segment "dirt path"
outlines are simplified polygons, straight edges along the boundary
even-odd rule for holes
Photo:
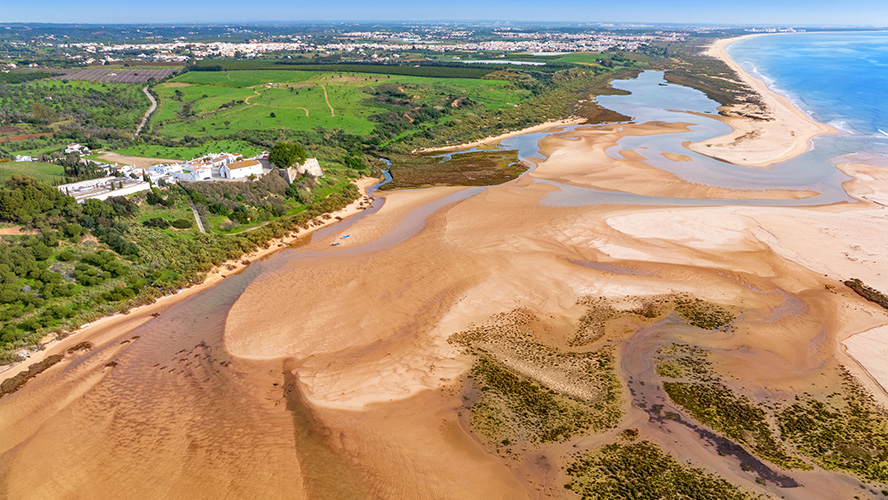
[[[250,101],[252,99],[255,97],[259,97],[260,95],[258,91],[256,90],[254,90],[254,95],[249,97],[245,98],[244,103],[249,105],[252,106],[256,104],[251,104]]]
[[[334,109],[330,103],[329,101],[326,87],[322,84],[321,86],[324,92],[325,100],[331,112],[331,117],[336,117]]]
[[[249,101],[255,97],[259,97],[262,95],[257,92],[259,91],[254,90],[255,95],[247,97],[243,102],[249,106],[256,106],[261,104],[253,103]],[[306,112],[306,117],[310,116],[309,109],[302,107],[294,107],[294,109],[300,109]],[[237,110],[232,110],[225,113],[228,114],[233,112]],[[210,112],[206,114],[211,114]],[[329,107],[329,100],[328,105]],[[332,113],[332,106],[331,111]]]
[[[151,103],[151,105],[144,116],[135,133],[134,138],[138,137],[141,131],[147,123],[147,122],[151,115],[156,110],[157,106],[157,102],[153,96],[148,90],[147,86],[142,89],[143,93],[147,96]]]
[[[163,163],[179,163],[179,160],[158,158],[149,158],[123,155],[116,153],[106,153],[99,157],[99,159],[104,161],[121,163],[131,165],[137,168],[142,168],[144,169],[156,164]]]

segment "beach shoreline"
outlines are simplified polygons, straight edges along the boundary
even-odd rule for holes
[[[251,263],[265,258],[289,247],[296,241],[320,229],[360,213],[367,197],[369,188],[378,183],[380,179],[369,177],[363,177],[356,182],[361,196],[344,208],[330,213],[330,219],[317,218],[318,225],[312,225],[307,229],[298,228],[287,236],[267,241],[267,246],[242,255],[238,258],[226,261],[208,271],[203,281],[178,292],[159,297],[152,303],[135,307],[124,313],[112,313],[69,333],[65,338],[46,341],[40,345],[44,347],[22,361],[0,366],[0,383],[28,369],[30,365],[41,361],[51,354],[62,353],[68,344],[88,340],[98,333],[124,325],[130,330],[151,319],[164,310],[221,282],[226,278],[244,271]]]
[[[725,135],[704,140],[688,145],[688,149],[719,160],[743,166],[764,168],[791,159],[810,150],[812,139],[820,135],[836,133],[837,129],[816,121],[782,95],[774,91],[762,80],[750,74],[728,55],[727,47],[739,41],[763,35],[756,34],[716,40],[703,54],[721,60],[739,76],[761,99],[769,120],[760,120],[747,117],[739,105],[719,108],[730,116],[716,118],[732,127],[732,131]]]

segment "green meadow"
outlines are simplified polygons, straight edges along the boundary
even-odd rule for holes
[[[14,175],[26,175],[50,184],[58,184],[64,182],[64,170],[62,166],[47,163],[37,162],[0,162],[0,181],[5,181]]]
[[[159,158],[177,160],[188,160],[199,157],[209,153],[229,152],[242,154],[246,157],[255,155],[261,152],[259,147],[246,141],[236,140],[210,140],[200,146],[170,146],[143,144],[139,144],[118,149],[113,152],[124,155],[148,158]]]
[[[190,72],[172,79],[156,88],[160,103],[158,110],[152,118],[153,132],[166,137],[179,138],[186,136],[221,136],[244,130],[270,130],[274,129],[309,130],[318,127],[343,130],[347,133],[361,135],[372,133],[377,125],[370,117],[390,111],[386,101],[374,98],[373,88],[384,85],[403,94],[402,99],[414,105],[448,106],[459,98],[469,98],[472,108],[490,110],[516,105],[529,96],[528,92],[507,81],[461,78],[435,78],[394,75],[278,70],[258,70],[254,71]]]

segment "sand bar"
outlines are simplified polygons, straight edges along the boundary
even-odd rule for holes
[[[771,90],[764,81],[749,74],[741,66],[728,56],[726,49],[729,44],[755,35],[750,35],[743,37],[716,40],[705,54],[722,60],[737,73],[741,80],[758,94],[764,107],[764,114],[768,120],[752,119],[743,115],[751,110],[740,106],[727,108],[728,117],[720,119],[732,127],[733,131],[726,135],[690,144],[688,148],[701,154],[739,165],[754,167],[766,167],[790,159],[808,151],[811,139],[822,134],[836,133],[836,129],[815,121],[783,96]]]
[[[495,136],[488,137],[472,142],[457,145],[433,148],[419,148],[412,153],[423,153],[440,152],[457,151],[496,144],[504,139],[517,136],[531,133],[544,131],[555,127],[584,124],[587,120],[580,118],[569,118],[567,119],[549,121],[541,124],[515,131],[509,132]]]

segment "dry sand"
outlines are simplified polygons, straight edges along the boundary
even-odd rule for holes
[[[160,164],[177,163],[181,160],[177,160],[158,158],[150,158],[122,155],[117,153],[109,152],[102,154],[99,158],[100,160],[113,163],[118,163],[132,166],[139,169],[146,169],[153,165]]]
[[[773,91],[761,80],[749,74],[727,55],[726,48],[730,44],[750,36],[716,40],[706,53],[722,60],[759,96],[764,109],[750,109],[746,106],[727,107],[728,118],[720,118],[733,128],[732,133],[688,145],[689,149],[708,156],[739,165],[755,167],[766,167],[794,157],[808,151],[811,139],[819,135],[837,132],[831,127],[813,120],[783,96]],[[764,119],[748,118],[748,113]]]

